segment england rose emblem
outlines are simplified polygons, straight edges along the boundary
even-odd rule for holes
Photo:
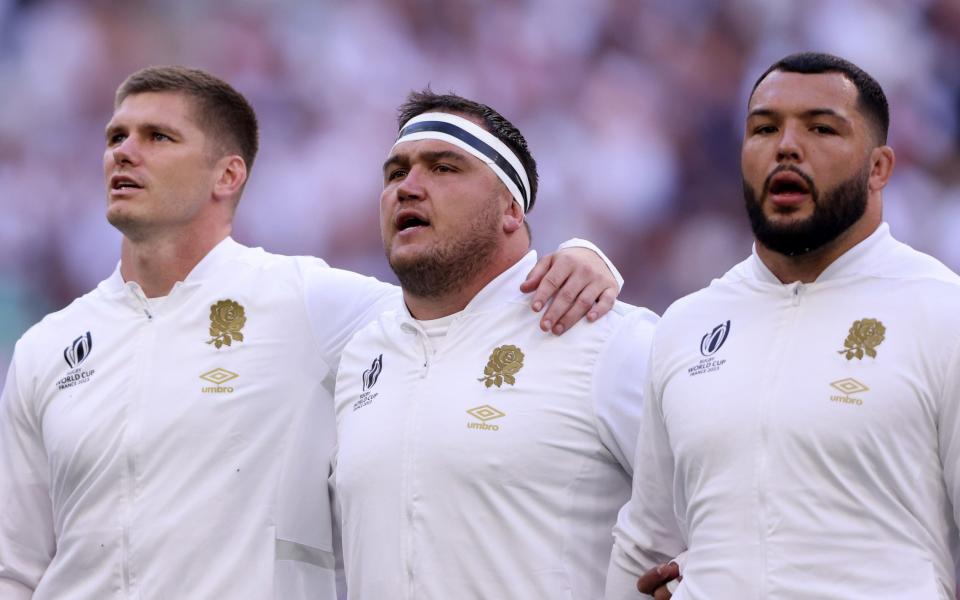
[[[864,355],[876,358],[877,354],[876,349],[885,339],[885,327],[881,322],[875,319],[862,319],[854,322],[850,329],[847,337],[844,342],[845,348],[837,352],[844,355],[847,360],[857,359],[861,361]]]
[[[232,300],[227,299],[219,301],[211,307],[210,318],[211,322],[209,332],[212,337],[205,343],[212,344],[218,349],[225,345],[230,347],[233,341],[242,342],[244,338],[241,330],[247,322],[243,306]]]
[[[496,348],[492,353],[484,370],[484,376],[478,379],[488,387],[495,385],[499,388],[505,382],[511,385],[515,384],[515,376],[523,366],[524,354],[516,345],[505,345]]]

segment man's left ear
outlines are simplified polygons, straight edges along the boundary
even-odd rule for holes
[[[221,158],[217,164],[219,176],[214,186],[214,194],[219,197],[237,197],[247,178],[247,169],[244,160],[239,155],[232,155]]]
[[[508,207],[503,216],[503,223],[504,233],[511,234],[523,227],[524,214],[518,203],[511,198]]]
[[[874,148],[871,152],[870,162],[871,166],[868,181],[868,186],[871,191],[878,191],[883,189],[887,183],[893,171],[895,163],[895,157],[893,149],[889,146],[884,145]]]

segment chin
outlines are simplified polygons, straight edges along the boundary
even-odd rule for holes
[[[391,266],[400,265],[408,265],[420,262],[426,253],[425,249],[412,247],[408,243],[399,247],[392,246],[387,255],[388,261]]]
[[[124,210],[120,207],[115,206],[108,208],[106,216],[108,223],[121,232],[124,236],[135,240],[142,236],[138,233],[145,229],[143,222],[128,210]]]

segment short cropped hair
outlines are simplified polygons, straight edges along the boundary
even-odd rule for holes
[[[151,92],[172,92],[185,94],[194,100],[197,122],[210,138],[221,145],[226,152],[239,154],[245,162],[247,170],[251,170],[258,150],[259,138],[257,118],[254,110],[245,97],[224,81],[202,70],[179,66],[151,66],[133,73],[117,89],[114,105],[115,109],[129,96]]]
[[[530,199],[527,212],[533,209],[538,188],[538,176],[536,163],[528,147],[527,141],[518,129],[498,112],[489,106],[452,94],[437,94],[428,88],[422,91],[410,93],[404,103],[398,109],[398,125],[401,129],[405,123],[417,115],[438,110],[446,112],[458,112],[479,118],[487,130],[511,149],[517,156],[526,172],[530,185]]]
[[[880,144],[886,144],[889,127],[889,108],[886,96],[881,86],[874,78],[852,62],[830,54],[815,52],[801,52],[784,57],[769,67],[756,81],[751,92],[751,97],[761,82],[772,72],[777,71],[806,74],[816,74],[834,72],[841,73],[854,84],[858,91],[858,106],[873,126]]]

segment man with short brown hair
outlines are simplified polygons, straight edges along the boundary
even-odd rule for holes
[[[30,329],[18,343],[0,403],[0,595],[5,599],[103,600],[109,598],[297,599],[334,597],[334,557],[327,480],[334,439],[332,384],[343,345],[356,329],[400,300],[396,287],[331,267],[318,258],[277,256],[231,240],[232,219],[257,149],[254,109],[231,86],[201,71],[179,67],[155,67],[136,73],[122,85],[107,129],[103,161],[108,220],[123,233],[120,263],[112,275],[92,291]]]

